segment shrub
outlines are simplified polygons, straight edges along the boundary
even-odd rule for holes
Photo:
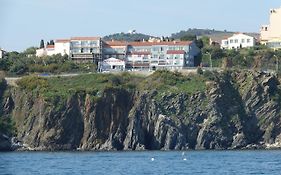
[[[198,73],[196,74],[202,75],[203,73],[203,72],[202,68],[198,67],[196,72]]]

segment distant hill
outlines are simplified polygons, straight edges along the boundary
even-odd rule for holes
[[[214,40],[219,40],[232,36],[232,35],[237,32],[229,31],[225,31],[227,30],[222,31],[213,29],[197,29],[195,28],[191,29],[191,28],[187,30],[183,30],[176,33],[172,33],[170,37],[171,38],[175,39],[179,39],[186,35],[195,35],[198,37],[206,36],[213,39]],[[108,41],[112,40],[123,41],[136,41],[147,40],[151,37],[156,38],[160,38],[158,37],[140,33],[126,33],[120,32],[122,33],[117,33],[109,35],[103,37],[104,40]],[[259,38],[259,34],[257,33],[245,33],[247,34],[254,37],[258,39]]]
[[[187,35],[195,35],[200,37],[201,36],[219,35],[230,35],[234,33],[235,32],[231,32],[224,30],[226,31],[222,31],[211,29],[195,29],[197,28],[191,29],[191,28],[187,30],[183,30],[179,32],[171,34],[171,38],[178,39],[179,39],[184,36]]]
[[[144,39],[144,40],[148,40],[150,37],[154,37],[155,39],[155,36],[148,35],[139,33],[132,33],[134,34],[129,33],[125,33],[121,32],[123,33],[119,33],[108,35],[103,37],[103,39],[107,41],[113,40],[122,41],[120,40],[125,41],[140,41]]]

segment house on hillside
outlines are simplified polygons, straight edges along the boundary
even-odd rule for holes
[[[256,39],[254,37],[241,33],[237,33],[232,36],[221,41],[221,48],[224,49],[237,49],[242,48],[251,47],[255,46],[256,42]]]
[[[232,36],[234,34],[230,33],[224,33],[220,34],[216,34],[207,36],[209,37],[209,45],[218,46],[219,46],[221,45],[221,41],[227,38]]]

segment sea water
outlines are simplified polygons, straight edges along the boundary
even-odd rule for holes
[[[219,174],[223,175],[232,174],[258,174],[281,175],[281,151],[276,150],[272,151],[260,151],[188,151],[184,152],[172,151],[171,152],[159,151],[127,152],[10,152],[0,153],[0,174],[11,175],[43,174],[52,175],[81,175],[88,174],[101,175],[105,174],[114,175],[143,174],[151,175],[190,174],[203,174],[214,175]]]

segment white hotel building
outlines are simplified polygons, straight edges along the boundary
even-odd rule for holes
[[[86,62],[92,62],[96,64],[100,63],[105,60],[110,58],[111,60],[106,62],[108,63],[119,62],[113,59],[123,60],[126,64],[126,68],[141,69],[154,69],[159,68],[180,69],[184,67],[193,67],[195,62],[196,57],[200,52],[200,50],[193,41],[153,41],[151,42],[147,41],[137,42],[115,41],[104,41],[99,37],[73,37],[69,39],[56,40],[54,45],[49,45],[45,48],[39,49],[36,52],[36,56],[40,57],[48,55],[60,54],[63,55],[68,55],[73,61],[81,63]],[[112,66],[113,67],[120,67],[120,65]]]

